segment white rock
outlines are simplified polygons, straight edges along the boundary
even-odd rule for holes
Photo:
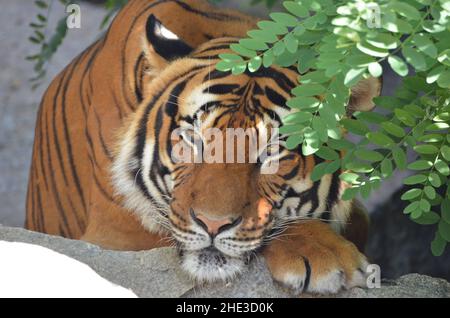
[[[23,243],[0,241],[0,253],[1,257],[0,266],[0,298],[5,297],[56,297],[60,298],[71,297],[84,297],[91,298],[96,297],[119,298],[136,298],[137,296],[131,291],[110,282],[100,276],[88,266],[67,256],[43,247],[35,245]]]

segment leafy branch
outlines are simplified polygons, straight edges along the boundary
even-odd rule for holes
[[[236,54],[223,54],[216,68],[238,74],[246,71],[255,72],[260,68],[275,65],[283,67],[296,65],[300,74],[297,87],[292,90],[293,97],[286,103],[294,111],[284,118],[281,132],[289,135],[286,144],[290,149],[301,145],[304,156],[314,154],[326,160],[316,166],[311,175],[312,180],[318,180],[326,174],[342,169],[341,179],[352,185],[343,195],[343,199],[351,199],[359,194],[366,198],[381,185],[381,179],[391,177],[395,170],[403,170],[407,168],[416,173],[403,181],[407,185],[418,185],[422,187],[407,191],[402,199],[411,201],[404,212],[415,222],[422,224],[438,224],[435,239],[432,243],[432,250],[435,255],[443,254],[446,243],[450,241],[450,189],[442,198],[435,190],[448,183],[450,155],[449,137],[450,117],[449,113],[450,93],[450,51],[447,40],[450,35],[450,3],[444,0],[378,1],[379,25],[372,27],[369,22],[373,20],[373,2],[368,0],[298,0],[282,2],[286,12],[272,12],[270,21],[258,22],[259,29],[248,32],[248,38],[230,47]],[[382,76],[383,69],[380,63],[386,60],[389,68],[405,79],[393,96],[383,96],[375,99],[376,103],[384,109],[384,114],[373,112],[355,112],[354,119],[346,117],[351,88],[364,78]],[[343,139],[342,129],[360,136],[360,142],[351,142]],[[416,159],[408,164],[406,152],[416,153]],[[347,153],[341,158],[338,153],[343,150]],[[436,207],[440,208],[440,215],[432,210]]]

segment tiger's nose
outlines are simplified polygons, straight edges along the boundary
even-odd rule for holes
[[[190,209],[190,214],[193,221],[201,227],[211,235],[214,236],[222,232],[230,229],[236,226],[241,223],[242,217],[237,218],[235,219],[225,218],[213,220],[201,214],[196,215],[193,209]]]

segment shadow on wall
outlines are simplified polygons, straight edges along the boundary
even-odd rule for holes
[[[380,265],[382,276],[386,278],[396,278],[407,273],[417,273],[424,274],[435,277],[440,277],[450,280],[450,248],[447,248],[443,255],[439,257],[433,256],[430,249],[430,244],[434,237],[436,229],[436,225],[419,225],[410,220],[408,216],[402,213],[403,210],[409,202],[400,200],[401,195],[406,191],[404,189],[396,192],[386,203],[379,206],[374,213],[371,214],[370,239],[366,250],[370,262]]]

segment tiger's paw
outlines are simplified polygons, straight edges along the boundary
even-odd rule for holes
[[[362,287],[366,285],[366,268],[368,264],[365,256],[361,254],[353,244],[332,231],[327,224],[313,222],[293,226],[295,229],[288,229],[284,239],[272,241],[264,252],[266,261],[274,279],[297,294],[303,293],[334,294],[343,289],[347,289],[358,286]]]

